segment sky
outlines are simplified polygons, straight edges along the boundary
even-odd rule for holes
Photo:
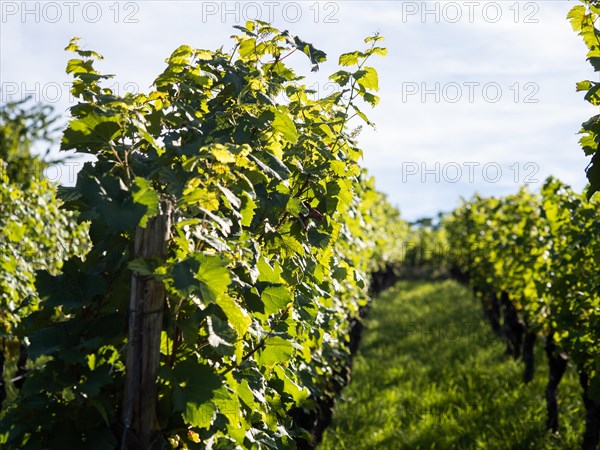
[[[389,56],[371,61],[379,74],[381,103],[372,110],[368,105],[364,108],[377,129],[363,128],[358,140],[364,152],[364,164],[391,201],[408,221],[450,210],[477,192],[486,195],[503,195],[516,191],[522,183],[538,190],[546,176],[553,175],[580,190],[586,185],[584,170],[588,162],[578,144],[580,124],[598,111],[584,101],[582,93],[575,92],[575,82],[596,77],[585,58],[586,48],[566,19],[567,12],[578,2],[562,0],[544,1],[240,1],[102,1],[26,2],[0,1],[0,103],[25,97],[49,104],[65,117],[74,101],[69,94],[69,78],[64,69],[71,56],[63,50],[73,36],[80,37],[83,48],[97,51],[106,58],[96,67],[102,72],[116,75],[107,85],[118,93],[148,91],[154,78],[164,70],[166,58],[182,43],[201,49],[233,48],[234,25],[243,25],[248,19],[262,19],[303,38],[328,54],[328,60],[315,75],[305,58],[289,59],[299,74],[306,75],[306,84],[325,96],[335,88],[326,77],[338,69],[337,60],[339,54],[364,48],[363,38],[378,32],[384,37]],[[73,185],[78,163],[48,170],[48,178]]]

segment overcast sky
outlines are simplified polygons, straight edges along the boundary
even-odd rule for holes
[[[372,61],[379,73],[381,103],[368,114],[377,125],[376,130],[363,129],[360,138],[365,165],[375,177],[379,189],[384,191],[407,219],[430,216],[458,205],[460,196],[469,197],[475,192],[500,195],[515,191],[522,182],[539,188],[544,178],[551,174],[581,190],[584,186],[587,161],[579,147],[577,132],[582,122],[596,112],[575,89],[575,82],[595,76],[585,58],[586,49],[565,18],[574,1],[470,1],[462,2],[404,1],[202,2],[198,1],[84,2],[22,2],[2,1],[0,27],[0,102],[31,95],[39,101],[53,104],[59,113],[66,115],[70,103],[65,65],[70,56],[63,50],[73,36],[81,37],[83,45],[106,56],[98,70],[117,75],[110,85],[118,92],[146,91],[165,65],[164,60],[180,44],[209,49],[232,48],[233,25],[243,25],[247,19],[260,18],[303,38],[328,53],[329,60],[315,76],[301,58],[293,61],[298,72],[307,75],[307,83],[325,95],[331,92],[325,77],[336,70],[338,54],[363,48],[363,38],[379,31],[384,37],[389,56]],[[64,167],[60,177],[65,184],[73,181]],[[47,175],[57,179],[58,171]]]

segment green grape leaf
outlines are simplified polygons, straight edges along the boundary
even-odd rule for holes
[[[182,411],[185,422],[191,425],[201,427],[206,427],[211,421],[214,409],[209,402],[213,397],[213,393],[222,386],[222,380],[209,366],[195,362],[189,359],[176,365],[173,372],[176,382],[173,393],[173,406],[175,411]]]
[[[89,114],[82,118],[72,120],[63,134],[61,145],[61,150],[65,150],[74,149],[80,152],[94,153],[100,150],[109,150],[111,143],[119,136],[121,129],[119,116],[108,117]]]
[[[140,227],[145,228],[147,224],[148,219],[157,216],[159,213],[159,199],[158,194],[152,187],[149,181],[140,177],[136,177],[133,181],[134,185],[133,194],[133,199],[135,203],[142,205],[146,207],[146,211],[139,224]]]
[[[298,139],[298,133],[295,125],[292,119],[285,113],[278,110],[274,111],[275,116],[272,125],[275,130],[281,133],[286,140],[292,144],[296,143]]]
[[[272,286],[265,288],[261,294],[261,298],[264,304],[265,314],[270,315],[276,313],[280,311],[288,305],[292,300],[292,296],[286,288],[282,286]]]
[[[359,85],[365,89],[379,91],[378,76],[377,72],[374,68],[370,67],[364,67],[364,68],[353,73],[352,75]]]
[[[294,353],[292,343],[278,336],[273,337],[270,337],[265,340],[263,349],[258,352],[257,361],[260,365],[272,366],[274,365],[283,363],[289,360]]]

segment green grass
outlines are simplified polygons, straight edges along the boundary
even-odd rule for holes
[[[536,371],[534,381],[526,386],[522,382],[523,364],[504,356],[504,345],[482,318],[480,305],[466,288],[452,281],[432,282],[412,282],[402,281],[374,301],[360,348],[355,358],[352,379],[336,405],[333,422],[318,450],[374,449],[577,449],[583,430],[584,415],[577,379],[573,369],[568,369],[559,388],[561,434],[555,436],[545,431],[545,385],[547,381],[547,363],[541,341],[536,347]]]

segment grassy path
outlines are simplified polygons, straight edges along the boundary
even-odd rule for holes
[[[521,383],[522,365],[504,356],[504,346],[483,320],[478,303],[467,289],[451,281],[435,282],[406,282],[402,281],[376,300],[370,312],[360,349],[355,358],[352,381],[343,392],[343,399],[337,403],[333,422],[318,450],[369,449],[545,449],[553,448],[576,449],[583,430],[583,415],[576,377],[572,368],[568,369],[559,389],[562,433],[556,436],[544,432],[545,410],[544,390],[547,379],[547,364],[541,342],[536,349],[536,374],[533,382],[526,387]]]

